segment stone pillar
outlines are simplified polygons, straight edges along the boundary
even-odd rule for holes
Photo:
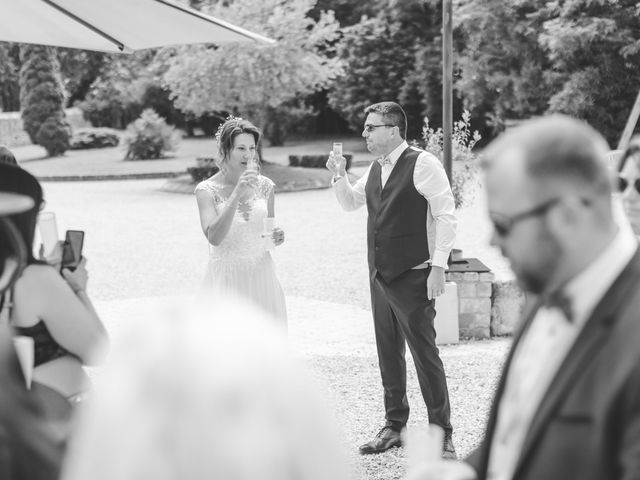
[[[446,272],[446,281],[451,281],[456,283],[458,288],[459,308],[459,332],[461,338],[489,338],[491,334],[492,284],[494,280],[494,274],[491,272]]]

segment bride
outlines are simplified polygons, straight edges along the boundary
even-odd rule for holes
[[[261,134],[257,127],[245,119],[230,117],[218,130],[216,137],[219,153],[218,163],[219,172],[198,184],[195,190],[202,230],[209,243],[209,261],[203,287],[204,292],[211,295],[234,293],[250,299],[280,321],[286,325],[286,312],[284,294],[275,272],[274,264],[263,237],[264,226],[274,217],[274,182],[258,173],[257,147]],[[270,239],[276,247],[284,242],[284,232],[278,228],[274,228]]]

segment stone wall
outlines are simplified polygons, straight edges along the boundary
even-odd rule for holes
[[[496,281],[493,272],[446,272],[446,280],[457,283],[459,309],[458,322],[460,338],[475,338],[480,339],[500,335],[510,335],[514,333],[520,319],[525,298],[523,293],[514,281]]]
[[[0,145],[5,145],[9,147],[15,147],[29,145],[32,143],[27,134],[23,129],[22,121],[20,112],[0,112]],[[89,122],[85,120],[81,110],[77,108],[70,108],[65,110],[66,118],[72,129],[82,128],[91,126]]]
[[[491,272],[446,272],[446,281],[456,282],[458,288],[459,310],[459,332],[461,338],[489,338],[491,334],[492,284],[495,275]]]

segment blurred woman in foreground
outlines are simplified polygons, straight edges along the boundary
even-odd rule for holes
[[[216,479],[261,480],[345,480],[346,472],[339,446],[340,442],[322,398],[309,380],[310,375],[298,370],[287,353],[285,331],[270,322],[265,313],[249,305],[245,299],[232,301],[217,298],[216,305],[164,311],[137,325],[129,322],[130,332],[121,335],[99,382],[96,393],[80,416],[77,434],[72,441],[62,476],[63,480],[192,480]]]

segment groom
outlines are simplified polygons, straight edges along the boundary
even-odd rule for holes
[[[344,157],[331,154],[326,167],[334,174],[333,187],[339,203],[346,210],[355,210],[366,203],[368,212],[367,232],[371,298],[376,341],[384,394],[386,422],[374,439],[360,447],[360,454],[380,453],[401,444],[400,432],[407,423],[409,412],[406,389],[405,341],[412,353],[423,398],[428,409],[429,421],[444,428],[443,458],[455,458],[447,385],[443,367],[435,341],[435,298],[444,292],[447,259],[454,242],[457,221],[454,215],[454,198],[441,162],[431,154],[409,146],[405,140],[407,127],[406,115],[400,105],[392,102],[381,102],[365,108],[366,118],[362,135],[366,141],[368,150],[378,158],[353,186],[346,176]]]

